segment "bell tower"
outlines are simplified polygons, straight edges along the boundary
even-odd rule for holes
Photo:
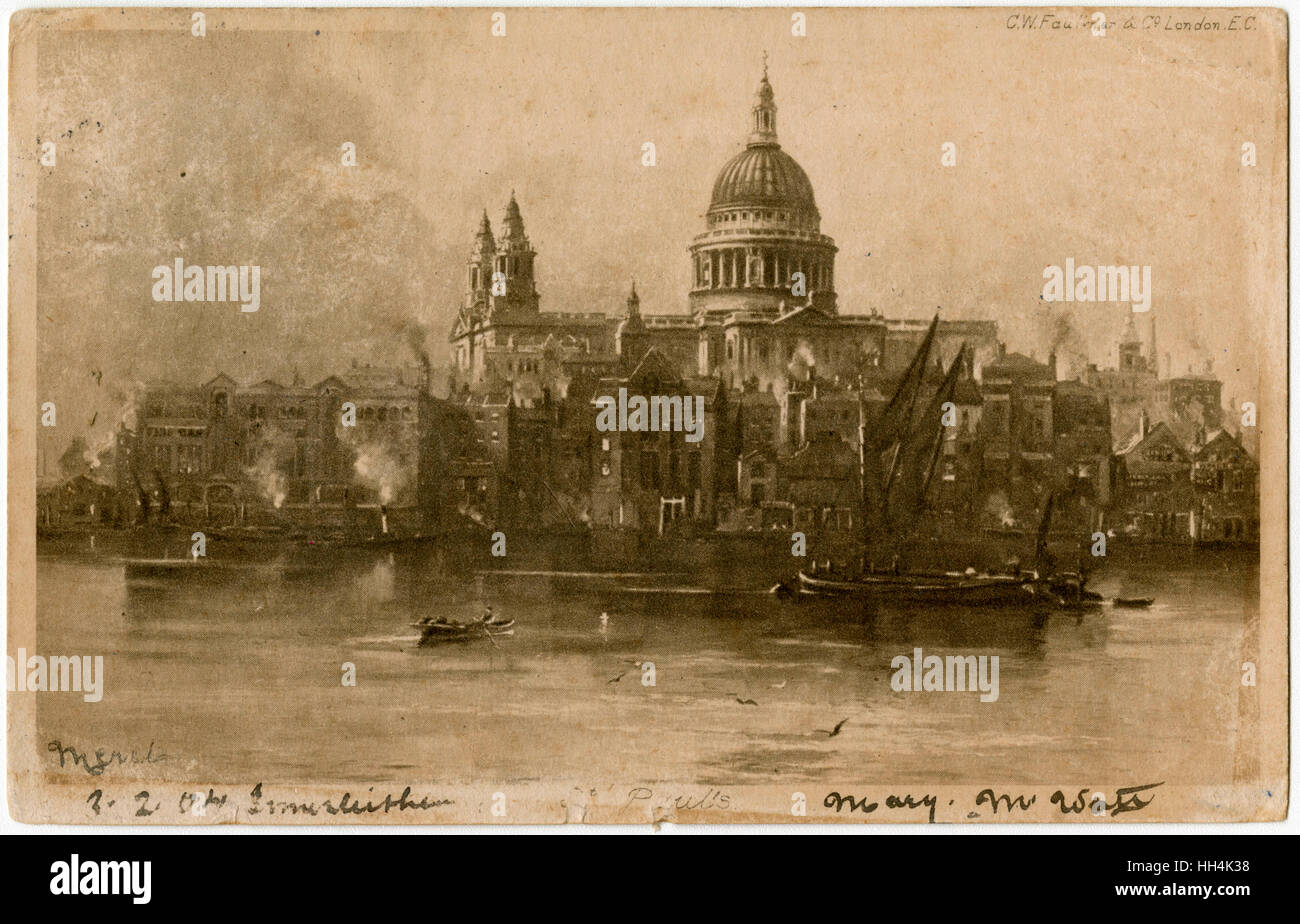
[[[502,231],[497,240],[494,256],[492,277],[489,281],[490,302],[493,314],[504,311],[536,314],[539,310],[539,295],[536,289],[534,272],[536,255],[526,234],[520,210],[513,191],[504,215]]]
[[[486,210],[484,210],[475,240],[475,244],[467,265],[465,308],[476,314],[481,313],[486,310],[496,250],[492,229]]]

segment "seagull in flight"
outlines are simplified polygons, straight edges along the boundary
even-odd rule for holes
[[[842,728],[848,720],[848,716],[836,724],[832,730],[819,729],[815,730],[820,733],[826,734],[828,738],[836,737],[840,732]]]

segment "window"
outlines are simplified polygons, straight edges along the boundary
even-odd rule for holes
[[[175,472],[186,474],[195,474],[201,472],[201,447],[191,444],[176,446],[176,461]]]
[[[641,488],[646,489],[652,489],[657,490],[660,486],[659,458],[656,452],[642,451],[641,456]]]

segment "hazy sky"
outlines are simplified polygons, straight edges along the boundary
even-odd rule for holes
[[[1252,31],[1202,33],[1116,28],[1103,39],[1083,31],[1007,29],[1011,8],[983,10],[808,10],[807,37],[790,36],[790,10],[508,10],[506,38],[490,35],[490,11],[230,11],[208,14],[206,38],[189,35],[189,11],[77,11],[65,31],[40,27],[20,40],[39,40],[38,134],[13,154],[36,158],[40,139],[57,141],[57,164],[39,179],[39,291],[41,393],[90,412],[146,378],[204,381],[221,369],[239,378],[318,378],[353,361],[407,360],[401,326],[414,316],[428,325],[430,351],[441,360],[481,209],[496,225],[513,188],[536,251],[543,310],[619,312],[633,276],[646,312],[685,312],[691,237],[700,231],[716,171],[743,145],[764,48],[777,101],[779,139],[811,177],[825,232],[838,242],[837,281],[841,311],[996,319],[1010,347],[1043,355],[1056,340],[1066,362],[1112,364],[1127,305],[1044,305],[1042,268],[1065,262],[1151,265],[1159,343],[1178,373],[1209,358],[1238,401],[1256,390],[1257,323],[1276,278],[1263,247],[1285,197],[1284,32],[1261,19]],[[242,315],[235,304],[154,303],[151,269],[179,257],[196,264],[256,263],[262,267],[261,311]],[[1257,144],[1258,167],[1242,168],[1242,141]],[[356,144],[358,167],[340,165],[340,145]],[[658,165],[641,166],[643,142],[656,143]],[[957,166],[940,166],[941,145],[956,144]],[[1232,11],[1209,11],[1226,26]]]

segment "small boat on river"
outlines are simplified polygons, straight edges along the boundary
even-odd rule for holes
[[[502,620],[478,621],[463,623],[443,619],[437,620],[426,619],[412,623],[413,627],[421,630],[420,644],[434,644],[444,642],[462,642],[485,638],[492,639],[505,636],[514,636],[514,619]]]
[[[1124,608],[1146,608],[1154,604],[1154,598],[1150,597],[1131,598],[1125,597],[1119,597],[1114,600],[1114,606]]]

